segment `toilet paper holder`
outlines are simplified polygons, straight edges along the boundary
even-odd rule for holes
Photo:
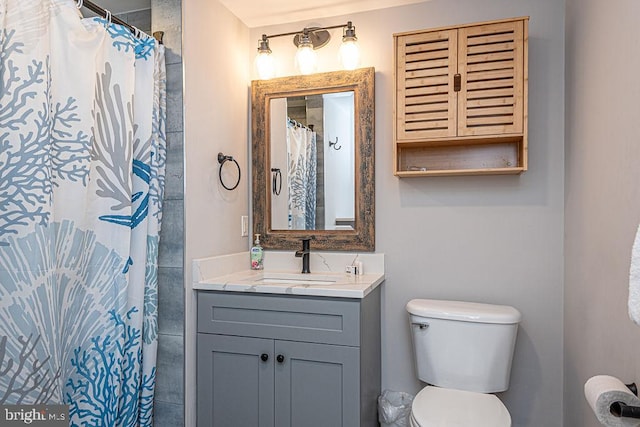
[[[617,417],[631,418],[640,419],[640,406],[636,406],[628,405],[623,402],[615,402],[610,405],[610,410],[611,414]],[[638,391],[637,387],[635,383],[625,384],[625,385],[634,395],[638,396]]]

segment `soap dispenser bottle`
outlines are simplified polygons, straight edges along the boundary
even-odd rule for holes
[[[251,249],[250,253],[251,265],[251,270],[261,270],[264,268],[263,265],[264,254],[262,246],[260,244],[260,239],[259,241],[260,234],[255,234],[255,245]]]

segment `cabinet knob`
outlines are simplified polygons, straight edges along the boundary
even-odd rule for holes
[[[279,363],[283,363],[285,358],[282,354],[281,354],[277,356],[277,362]]]
[[[269,359],[269,355],[266,353],[262,353],[260,357],[263,362],[265,362]]]

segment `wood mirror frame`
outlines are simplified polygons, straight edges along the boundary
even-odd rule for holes
[[[268,249],[300,249],[302,238],[311,238],[311,250],[352,251],[375,251],[375,170],[374,147],[375,143],[374,110],[374,90],[375,72],[373,68],[364,68],[351,71],[342,71],[252,81],[251,93],[252,103],[252,174],[253,230],[254,234],[260,234],[261,245]],[[306,95],[341,92],[354,91],[355,147],[355,230],[275,230],[271,229],[270,164],[270,104],[272,99]]]

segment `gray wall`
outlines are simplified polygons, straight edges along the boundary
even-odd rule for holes
[[[191,283],[190,267],[193,259],[248,251],[250,239],[241,236],[241,216],[248,215],[249,188],[250,174],[248,168],[248,112],[250,62],[247,55],[249,35],[247,27],[216,0],[183,2],[183,32],[185,135],[185,257],[188,268],[185,274],[187,284]],[[196,307],[195,293],[190,286],[185,291],[185,402],[186,426],[195,425],[195,398],[196,375],[195,369]],[[219,152],[233,156],[242,168],[241,184],[233,191],[226,191],[219,182],[217,156]],[[225,166],[226,183],[232,186],[231,175],[236,171],[226,169],[230,166],[228,162]]]
[[[629,320],[626,306],[631,246],[640,215],[640,103],[640,87],[635,79],[640,65],[640,30],[638,23],[640,4],[635,0],[618,0],[611,2],[592,0],[566,0],[566,136],[565,261],[565,358],[564,413],[566,426],[596,427],[600,425],[584,399],[583,385],[590,376],[601,374],[614,375],[626,382],[638,381],[640,377],[640,329]]]
[[[412,298],[438,298],[508,304],[518,308],[523,313],[515,354],[510,388],[502,397],[512,416],[514,426],[547,427],[561,426],[562,373],[563,141],[563,82],[564,49],[563,3],[554,0],[530,1],[448,1],[437,0],[406,8],[401,18],[389,12],[379,14],[375,31],[381,45],[390,46],[388,33],[453,24],[527,15],[531,17],[529,35],[529,170],[520,176],[467,177],[399,179],[392,176],[392,102],[391,48],[376,66],[381,74],[377,89],[376,110],[377,199],[386,201],[377,205],[377,250],[386,254],[387,279],[384,290],[383,329],[383,387],[416,391],[419,387],[413,368],[405,305]],[[386,37],[382,37],[385,22],[391,23]]]
[[[412,298],[437,298],[466,300],[513,305],[522,312],[523,318],[518,337],[510,389],[501,396],[512,414],[513,426],[550,427],[562,425],[563,323],[564,83],[564,2],[555,0],[433,0],[424,3],[321,20],[314,24],[333,25],[352,20],[356,28],[363,57],[361,66],[375,66],[376,72],[376,250],[386,255],[386,281],[383,291],[383,388],[416,392],[421,386],[415,377],[405,304]],[[393,33],[526,15],[531,17],[529,39],[529,171],[519,176],[490,176],[399,179],[392,175]],[[279,54],[281,67],[288,67],[294,52],[288,37],[273,40],[271,49]],[[309,22],[251,29],[251,41],[257,41],[262,33],[269,34],[299,30]],[[320,71],[339,70],[332,44],[322,49]],[[253,58],[257,44],[252,43],[249,55]],[[280,74],[295,74],[291,68]]]
[[[184,425],[184,388],[183,384],[184,340],[183,264],[184,260],[183,145],[182,67],[181,30],[181,0],[152,0],[152,31],[164,31],[164,39],[167,76],[167,112],[166,133],[168,145],[165,196],[159,258],[159,334],[154,427],[178,427]]]

